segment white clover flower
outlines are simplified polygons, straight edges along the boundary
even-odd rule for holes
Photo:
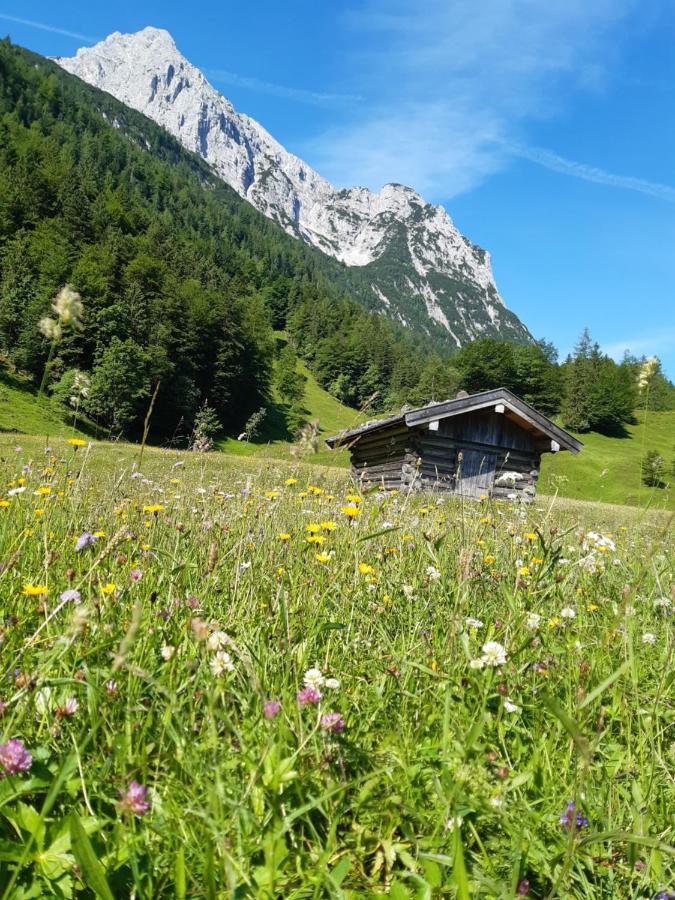
[[[469,663],[469,667],[474,670],[479,670],[483,669],[485,664],[482,658],[474,658]]]
[[[531,630],[536,630],[539,628],[541,621],[541,615],[533,612],[528,612],[526,620],[526,627]]]
[[[501,808],[504,802],[502,797],[497,795],[491,798],[489,802],[493,808]]]
[[[252,561],[245,561],[240,564],[239,569],[242,573],[250,569],[252,565]]]
[[[652,645],[656,643],[656,636],[652,633],[644,633],[641,639],[644,644],[648,645]]]
[[[482,650],[483,653],[482,660],[485,665],[493,667],[497,667],[506,663],[507,656],[505,648],[499,643],[495,641],[488,641],[483,645]]]
[[[476,618],[470,617],[465,617],[465,624],[470,627],[478,630],[484,628],[484,623],[480,620]]]
[[[22,493],[26,490],[25,486],[22,486],[10,489],[7,493],[9,497],[11,497]]]
[[[520,712],[520,707],[511,700],[510,698],[506,697],[504,701],[504,709],[509,713],[516,713]]]
[[[214,631],[209,636],[207,640],[207,648],[212,651],[218,651],[229,645],[232,642],[228,634],[222,631]]]
[[[71,716],[75,714],[79,708],[79,704],[76,698],[68,698],[62,708],[63,714],[67,716]]]
[[[560,614],[561,618],[566,619],[572,621],[576,616],[576,610],[570,607],[566,607],[561,610]]]
[[[325,679],[320,669],[316,668],[309,668],[304,674],[303,680],[305,686],[319,690],[325,683]]]
[[[168,661],[174,656],[176,648],[172,645],[163,645],[160,651],[161,656],[164,661]]]
[[[446,831],[450,831],[451,832],[460,828],[463,824],[463,818],[460,816],[455,816],[447,819],[444,826]]]
[[[441,574],[439,570],[432,565],[429,565],[426,570],[426,573],[429,579],[435,581],[439,580],[441,578]]]
[[[220,650],[215,653],[210,662],[210,666],[212,673],[215,677],[221,677],[224,673],[234,671],[234,666],[230,654],[225,651]]]
[[[653,604],[655,608],[660,609],[667,610],[671,608],[672,604],[671,600],[665,597],[656,599]]]
[[[339,689],[341,683],[339,679],[332,677],[334,678],[329,678],[325,679],[324,684],[326,688],[333,690]]]

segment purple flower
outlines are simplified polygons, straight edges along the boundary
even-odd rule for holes
[[[576,807],[574,802],[570,801],[567,806],[566,810],[559,816],[559,823],[563,828],[570,829],[574,826],[578,830],[588,826],[588,820],[580,811],[576,813]]]
[[[12,739],[4,743],[0,744],[0,767],[5,771],[0,771],[0,777],[7,775],[12,775],[29,771],[32,765],[32,757],[20,739]]]
[[[343,732],[345,727],[345,723],[339,712],[331,712],[321,716],[321,726],[324,731],[333,734],[338,734]]]
[[[142,572],[139,568],[135,568],[130,571],[130,578],[132,582],[137,582],[141,580],[142,576]]]
[[[120,812],[133,814],[138,816],[142,816],[146,814],[150,807],[150,803],[147,798],[147,787],[134,780],[129,784],[126,792],[120,791],[120,800],[118,806]]]
[[[307,705],[317,705],[322,696],[319,690],[313,687],[309,687],[305,686],[297,694],[298,703],[302,706]]]
[[[81,603],[81,595],[79,591],[75,589],[68,589],[61,593],[60,598],[61,602],[72,602],[76,604]]]
[[[94,535],[90,533],[85,531],[77,540],[75,546],[75,550],[78,552],[94,544],[98,538]]]
[[[265,702],[263,709],[263,714],[265,719],[270,720],[277,716],[281,709],[281,705],[279,701],[271,699]]]

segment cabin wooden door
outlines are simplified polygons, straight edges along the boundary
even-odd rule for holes
[[[468,449],[461,449],[462,458],[458,465],[455,487],[455,492],[469,498],[476,498],[491,492],[494,482],[496,463],[496,454]]]

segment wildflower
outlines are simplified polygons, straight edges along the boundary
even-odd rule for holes
[[[523,565],[519,567],[518,574],[521,576],[527,576],[530,574],[530,570],[528,566],[527,565]]]
[[[560,615],[562,619],[565,619],[570,621],[574,619],[576,615],[576,611],[570,607],[566,607],[561,610]]]
[[[324,684],[324,686],[329,689],[334,690],[338,689],[341,683],[339,679],[335,678],[326,678]]]
[[[217,651],[223,649],[231,644],[231,640],[228,634],[218,629],[210,634],[207,640],[207,648],[212,651]]]
[[[9,498],[14,496],[22,493],[26,490],[25,486],[18,486],[7,491]]]
[[[446,831],[452,832],[461,828],[463,824],[463,818],[460,816],[455,816],[447,819],[444,826]]]
[[[470,627],[478,630],[484,627],[484,623],[480,620],[472,617],[465,617],[465,624]]]
[[[160,651],[161,656],[164,661],[168,661],[174,656],[176,647],[172,645],[163,645]]]
[[[324,677],[320,669],[316,668],[310,668],[304,673],[303,680],[305,686],[308,687],[318,689],[324,685],[325,681]]]
[[[3,500],[5,499],[1,500],[0,501],[0,508],[7,508],[11,505],[9,500]]]
[[[335,522],[331,521],[322,521],[320,524],[322,530],[331,532],[335,530],[337,526]]]
[[[223,650],[219,650],[214,655],[210,662],[210,666],[212,673],[215,677],[221,677],[224,673],[234,671],[234,666],[230,654]]]
[[[536,630],[539,628],[541,621],[541,615],[533,612],[528,612],[526,620],[526,627],[531,630]]]
[[[265,493],[266,498],[270,499],[274,499],[279,497],[280,495],[279,491],[273,490]]]
[[[373,566],[365,563],[359,563],[358,570],[360,574],[365,575],[374,574],[375,571]]]
[[[117,685],[116,681],[111,679],[105,683],[105,689],[108,696],[114,696],[117,690]]]
[[[439,570],[432,565],[429,565],[426,570],[427,577],[432,581],[436,581],[441,578],[441,574]]]
[[[492,565],[496,562],[496,558],[494,555],[488,554],[484,557],[484,563],[488,565]]]
[[[672,606],[672,602],[666,597],[656,599],[653,604],[654,608],[658,609],[669,610]]]
[[[263,715],[265,719],[270,720],[277,716],[281,709],[281,703],[277,700],[272,699],[265,702],[263,708]]]
[[[301,706],[308,705],[316,705],[320,700],[322,695],[319,690],[313,687],[305,686],[297,694],[297,701]]]
[[[112,582],[109,582],[101,587],[102,594],[107,595],[112,594],[116,589],[116,584]]]
[[[483,669],[485,664],[483,658],[474,658],[469,663],[469,667],[474,670],[479,670]]]
[[[324,564],[330,561],[331,556],[327,553],[323,552],[321,553],[315,554],[315,559],[320,563]]]
[[[520,711],[520,708],[507,696],[504,701],[504,706],[505,710],[509,713],[516,713]]]
[[[68,698],[65,703],[56,709],[55,714],[57,719],[66,718],[75,715],[79,707],[79,704],[76,698]]]
[[[239,567],[239,571],[243,573],[250,569],[252,565],[251,561],[245,561],[241,563]]]
[[[75,546],[75,550],[78,552],[94,544],[98,538],[95,535],[85,531],[77,540]]]
[[[36,496],[47,496],[51,494],[51,487],[46,485],[41,486],[34,492]]]
[[[569,830],[574,827],[577,830],[588,826],[588,820],[580,811],[575,814],[576,806],[574,802],[570,801],[567,806],[566,810],[559,816],[559,824],[564,828]]]
[[[144,816],[150,808],[150,804],[147,798],[148,788],[134,780],[129,785],[126,791],[120,791],[120,800],[118,804],[119,811],[123,814],[133,814],[139,816]]]
[[[86,441],[82,439],[74,438],[67,439],[67,443],[75,448],[75,450],[86,445]]]
[[[284,532],[278,534],[278,539],[282,541],[287,541],[291,539],[291,534],[286,532]]]
[[[160,504],[154,504],[148,505],[143,507],[143,512],[147,513],[156,514],[164,510],[164,506]]]
[[[292,486],[296,484],[297,483],[297,479],[293,478],[290,478],[286,479],[285,484],[287,486]]]
[[[359,504],[362,502],[362,498],[360,495],[352,494],[348,494],[345,499],[350,503],[355,504]]]
[[[65,603],[72,602],[77,604],[81,602],[81,595],[79,591],[75,589],[68,589],[60,594],[60,600]]]
[[[487,641],[482,648],[483,655],[482,660],[485,665],[493,667],[497,667],[506,663],[506,653],[505,649],[500,643],[493,641]]]
[[[309,534],[306,538],[306,542],[313,544],[320,544],[324,543],[326,539],[325,536],[318,534]]]
[[[305,526],[305,531],[309,534],[315,534],[320,532],[321,528],[320,524],[316,523],[310,523]]]
[[[344,730],[345,726],[344,720],[338,712],[331,712],[321,716],[321,726],[323,730],[331,734],[339,734]]]
[[[0,778],[29,771],[32,765],[32,756],[20,739],[10,739],[9,741],[0,744]]]
[[[501,808],[504,802],[502,797],[498,795],[491,797],[489,804],[494,808]]]
[[[355,518],[360,515],[361,511],[358,507],[352,504],[341,508],[342,513],[349,518]]]
[[[642,636],[642,642],[648,645],[652,645],[656,643],[656,636],[652,633],[644,633]]]
[[[209,633],[208,625],[200,618],[196,617],[191,619],[190,625],[196,640],[201,641],[207,640]]]
[[[24,584],[23,591],[22,593],[27,596],[40,596],[48,594],[48,588],[42,585]]]

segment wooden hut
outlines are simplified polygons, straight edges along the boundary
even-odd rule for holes
[[[383,489],[416,490],[441,490],[474,498],[484,495],[513,498],[534,498],[542,453],[568,450],[576,455],[583,445],[568,433],[508,390],[500,388],[471,395],[462,392],[454,399],[414,409],[404,409],[397,415],[367,423],[329,438],[326,442],[330,448],[347,447],[351,455],[353,477],[363,486],[380,485]]]

